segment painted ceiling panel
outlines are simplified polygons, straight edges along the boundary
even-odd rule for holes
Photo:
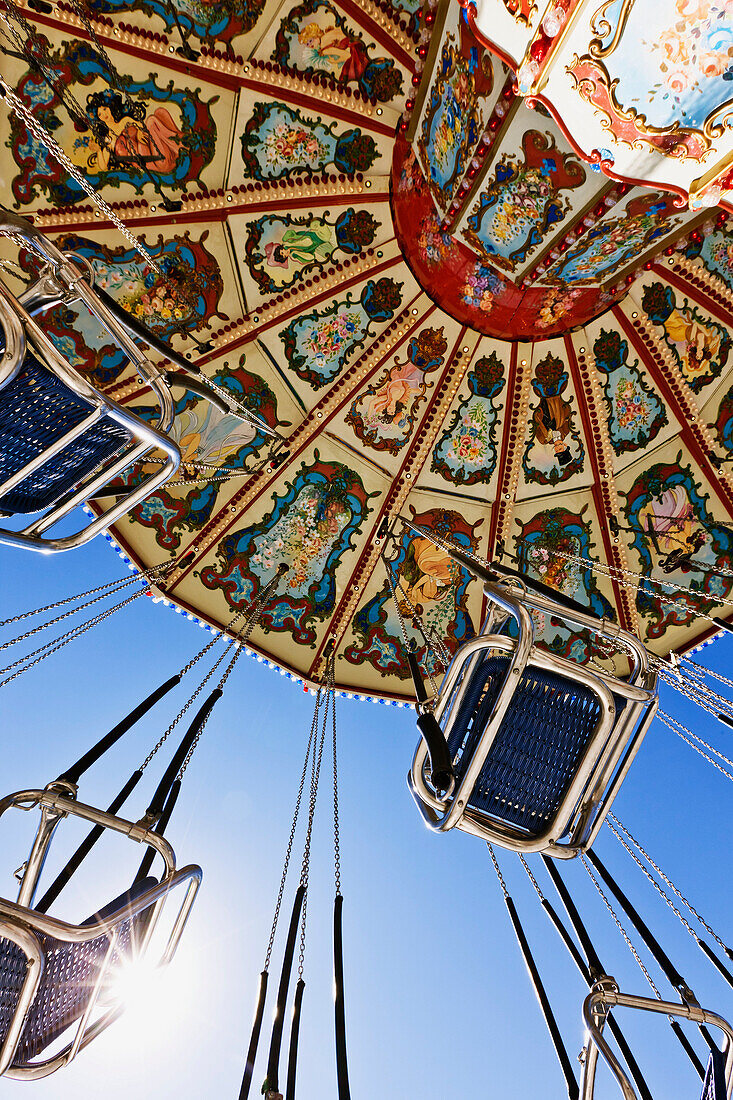
[[[559,122],[519,100],[500,60],[488,53],[446,2],[416,18],[416,5],[326,0],[210,10],[175,0],[178,23],[158,0],[105,0],[90,33],[64,7],[38,19],[51,59],[45,75],[10,57],[2,73],[162,268],[157,273],[19,121],[0,120],[9,151],[0,169],[3,202],[89,261],[106,290],[284,438],[272,446],[262,430],[177,386],[174,431],[185,459],[176,477],[114,528],[122,544],[140,564],[177,559],[166,596],[220,627],[285,564],[288,569],[251,644],[311,684],[319,678],[328,639],[337,641],[339,683],[351,690],[409,699],[404,646],[381,555],[385,552],[404,591],[400,605],[427,669],[438,668],[413,620],[412,602],[451,651],[481,620],[481,586],[422,535],[402,528],[401,516],[488,558],[523,569],[635,630],[659,653],[695,643],[729,607],[733,492],[733,423],[731,222],[722,211],[690,213],[671,194],[622,182],[579,162]],[[150,419],[150,396],[103,337],[59,309],[48,318],[49,332],[104,391]],[[546,5],[497,0],[491,9],[516,43],[536,26]],[[559,651],[593,657],[586,640],[562,634],[549,622],[544,641]],[[450,46],[440,99],[432,98],[444,45]],[[119,72],[112,82],[102,49]]]

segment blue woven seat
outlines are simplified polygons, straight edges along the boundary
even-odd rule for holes
[[[725,1060],[721,1052],[716,1050],[711,1052],[701,1094],[701,1100],[726,1100],[727,1093],[725,1081]]]
[[[540,832],[554,816],[575,775],[582,756],[598,725],[601,709],[596,695],[582,684],[572,684],[559,674],[528,667],[523,672],[468,802],[469,807],[524,829],[533,834]],[[506,678],[510,658],[490,656],[477,665],[450,729],[448,743],[451,754],[456,759],[456,782],[460,782]]]
[[[4,481],[83,421],[91,411],[91,406],[78,396],[28,350],[22,367],[14,379],[0,390],[0,480]],[[132,436],[121,426],[106,415],[56,455],[27,476],[19,486],[0,497],[0,511],[7,513],[30,513],[46,508],[72,489],[85,477],[130,443]],[[0,355],[5,346],[0,338]]]
[[[42,933],[36,932],[46,964],[32,1004],[28,1012],[12,1065],[25,1065],[53,1042],[71,1025],[81,1018],[92,996],[109,947],[108,935],[103,934],[81,943],[64,942]],[[23,951],[11,941],[0,937],[0,1047],[4,1041],[13,1019],[21,989],[26,978],[27,958]],[[147,909],[119,925],[111,968],[129,953],[131,945],[142,936],[152,910]],[[85,922],[82,926],[90,926],[119,912],[155,884],[156,880],[148,878],[142,881]]]

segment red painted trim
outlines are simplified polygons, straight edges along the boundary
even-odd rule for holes
[[[725,483],[721,482],[715,469],[689,423],[687,417],[674,392],[672,386],[641,336],[620,309],[613,307],[612,313],[646,367],[668,406],[681,425],[680,437],[694,459],[712,486],[730,518],[733,519],[733,496]]]
[[[359,578],[373,547],[373,539],[384,517],[388,513],[405,473],[410,466],[413,454],[422,434],[432,417],[433,408],[443,399],[443,388],[456,369],[454,361],[459,348],[468,330],[464,325],[461,330],[443,370],[435,384],[433,395],[420,422],[415,429],[406,454],[385,495],[380,508],[372,524],[370,537],[366,540],[358,561],[350,576]],[[329,639],[329,635],[336,637],[339,644],[349,623],[339,636],[340,618],[352,593],[347,589],[330,621],[328,632],[318,647],[316,654],[309,668],[309,673],[313,672]],[[432,452],[428,450],[420,466],[410,471],[412,480],[416,481],[422,469]],[[364,583],[362,596],[371,577],[371,573]],[[374,568],[378,567],[376,559]]]
[[[476,24],[477,9],[474,0],[461,0],[461,6],[464,10],[469,28],[479,43],[488,51],[493,54],[512,71],[516,73],[517,65],[516,61],[507,53],[492,41],[486,37]]]
[[[617,548],[612,541],[612,537],[608,524],[608,514],[601,485],[601,471],[594,440],[595,434],[586,399],[586,390],[571,338],[567,335],[564,339],[567,358],[576,393],[576,398],[586,442],[586,447],[593,474],[593,481],[591,491],[601,533],[603,547],[607,562],[612,563],[613,569],[621,571],[623,567]],[[628,590],[622,588],[617,579],[610,578],[622,628],[633,633],[635,629],[634,623],[627,611]],[[603,415],[601,410],[596,410],[599,416]]]
[[[344,386],[344,396],[328,416],[323,418],[320,428],[320,434],[354,397],[347,384],[350,376],[358,367],[358,362],[341,378],[336,380],[334,384],[324,396],[310,411],[289,438],[289,442],[296,439],[317,415],[319,407],[327,402],[335,386]],[[398,343],[390,347],[361,382],[359,386],[364,386],[382,367],[387,360],[408,340],[417,327],[421,327],[429,316],[434,312],[436,307],[432,306],[425,314],[412,319],[412,323]],[[273,471],[262,470],[262,486],[247,506],[249,510],[266,490],[282,476],[288,467],[281,467]],[[218,522],[223,509],[220,509],[189,543],[181,554],[185,554],[193,543],[206,539],[208,533]],[[297,447],[289,452],[288,466],[292,466],[297,457],[309,446],[313,439],[313,435],[309,435]],[[211,548],[209,547],[197,553],[197,557],[181,574],[172,586],[171,591],[183,580],[194,567],[201,556],[208,554]],[[249,489],[249,482],[227,501],[227,510],[237,505],[238,501]],[[238,513],[228,523],[220,534],[219,540],[242,518]]]

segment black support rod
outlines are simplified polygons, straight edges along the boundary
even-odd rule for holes
[[[34,907],[38,912],[46,913],[80,865],[85,860],[104,832],[104,827],[95,824],[50,885],[41,899]],[[111,814],[117,813],[139,782],[143,773],[138,769],[130,777],[120,791],[107,808],[107,812]]]
[[[290,1037],[286,1094],[285,1100],[295,1100],[295,1095],[297,1071],[297,1062],[299,1031],[302,1001],[305,985],[301,977],[297,982],[294,1000]]]
[[[182,766],[195,740],[209,716],[215,704],[222,695],[222,689],[216,688],[210,694],[195,716],[174,755],[156,790],[152,800],[147,810],[147,814],[157,818],[162,813],[165,801],[176,777]]]
[[[539,1003],[565,1079],[569,1100],[579,1100],[579,1086],[574,1074],[571,1062],[563,1041],[551,1006],[517,912],[511,897],[506,894],[505,901],[510,917],[537,999]]]
[[[588,859],[596,869],[608,888],[625,911],[635,928],[667,979],[683,999],[690,992],[686,981],[676,968],[633,904],[594,851],[590,850],[587,854]],[[704,1070],[700,1061],[678,1022],[670,1020],[670,1025],[697,1072],[704,1078]]]
[[[265,1006],[268,981],[268,970],[263,970],[260,975],[259,988],[246,1063],[238,1100],[248,1100],[258,1047]]]
[[[676,968],[633,904],[594,851],[589,850],[587,857],[599,874],[608,888],[625,911],[649,950],[672,986],[680,993],[688,989],[686,981]]]
[[[59,777],[59,782],[67,782],[76,784],[84,773],[106,752],[161,699],[180,682],[181,674],[176,674],[168,679],[140,703],[90,749],[73,765]]]
[[[605,973],[604,969],[573,900],[552,859],[543,855],[544,861],[588,960],[586,965],[559,916],[546,898],[542,903],[588,985],[592,989],[596,981]],[[642,1100],[654,1100],[636,1059],[615,1017],[610,1013],[607,1018],[607,1026],[614,1037],[636,1086]]]
[[[279,1092],[279,1064],[285,1011],[298,929],[306,887],[300,884],[295,896],[283,961],[268,1059],[266,1083],[268,1091]]]
[[[337,893],[334,905],[334,989],[335,1011],[335,1037],[338,1095],[338,1100],[350,1100],[350,1091],[347,1055],[344,990],[342,921],[343,897]]]

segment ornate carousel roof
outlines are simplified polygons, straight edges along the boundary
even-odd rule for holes
[[[35,28],[28,51],[5,52],[2,75],[157,261],[160,275],[105,221],[78,185],[19,119],[3,113],[2,201],[92,263],[98,283],[148,326],[196,361],[211,379],[243,398],[286,442],[269,454],[265,435],[188,392],[181,394],[174,429],[186,463],[180,475],[114,528],[115,538],[139,564],[178,558],[164,596],[209,623],[223,628],[284,564],[287,567],[251,641],[253,648],[308,683],[318,676],[330,640],[336,642],[340,688],[399,700],[413,692],[396,610],[380,556],[387,547],[407,612],[407,629],[429,664],[424,642],[410,621],[410,603],[452,648],[478,628],[482,616],[482,587],[426,538],[394,526],[395,541],[384,539],[391,522],[400,515],[482,556],[514,565],[636,631],[654,652],[686,649],[717,629],[714,618],[727,615],[733,588],[733,221],[726,212],[682,200],[714,166],[715,198],[724,203],[730,124],[719,101],[720,73],[708,58],[715,117],[708,160],[687,163],[673,140],[638,146],[625,129],[606,128],[583,83],[566,81],[567,54],[575,39],[546,51],[529,87],[521,62],[532,57],[541,13],[523,0],[483,3],[468,15],[454,2],[428,3],[422,12],[415,0],[93,0],[90,8],[41,0],[8,8],[8,25]],[[105,391],[145,416],[149,397],[89,318],[56,309],[48,330]],[[679,134],[687,110],[668,65],[660,84],[668,91],[653,91],[669,134]],[[545,639],[558,652],[587,653],[587,640],[545,623]],[[691,0],[661,0],[654,8],[674,21],[699,19]],[[542,95],[535,85],[548,55],[558,53]],[[727,42],[710,39],[708,54],[727,57]],[[706,63],[698,50],[697,81],[706,90]],[[628,35],[633,31],[632,0],[623,0]],[[502,49],[486,33],[508,27]],[[649,85],[659,90],[659,74],[648,60]],[[587,4],[582,19],[611,9]],[[598,156],[595,125],[609,154]]]

